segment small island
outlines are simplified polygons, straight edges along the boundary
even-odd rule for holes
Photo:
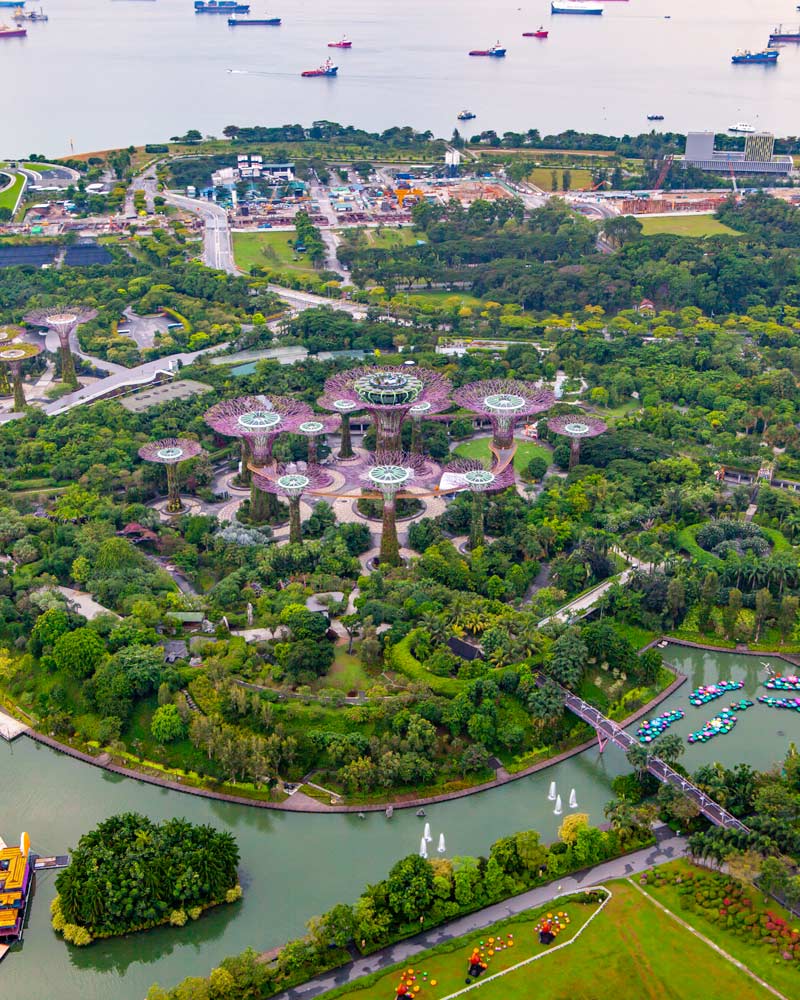
[[[70,864],[56,879],[57,894],[51,905],[52,925],[70,944],[87,945],[95,939],[127,934],[165,924],[182,926],[190,919],[197,919],[207,907],[238,901],[242,893],[238,880],[239,849],[234,838],[207,825],[196,825],[178,817],[158,824],[135,812],[112,816],[81,837]]]

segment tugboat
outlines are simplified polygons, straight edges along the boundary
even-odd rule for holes
[[[471,120],[476,118],[476,114],[469,110],[465,109],[457,114],[457,119],[461,121],[466,121]]]
[[[4,38],[23,37],[27,37],[27,29],[23,27],[10,27],[6,25],[0,25],[0,39]]]
[[[776,64],[779,57],[780,53],[777,49],[765,49],[758,52],[752,52],[748,50],[736,53],[731,59],[733,64]]]
[[[795,31],[784,31],[782,25],[780,25],[774,29],[769,38],[769,44],[780,42],[800,42],[800,27]]]
[[[650,114],[646,116],[648,121],[663,121],[665,116],[661,114]]]
[[[316,69],[303,71],[301,74],[302,77],[333,77],[337,75],[338,71],[338,66],[334,65],[329,57],[321,66]]]
[[[343,49],[350,49],[352,46],[352,42],[345,37],[347,36],[343,36],[341,40],[337,42],[329,42],[327,48]]]
[[[506,55],[506,48],[500,46],[499,41],[488,49],[482,50],[471,50],[469,53],[470,56],[475,56],[499,58],[504,58]]]
[[[541,26],[535,31],[531,32],[523,32],[522,37],[530,37],[542,39],[546,39],[549,35],[549,31]]]

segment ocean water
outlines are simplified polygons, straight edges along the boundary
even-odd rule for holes
[[[462,107],[478,114],[464,129],[469,135],[482,129],[553,132],[569,128],[619,134],[648,129],[647,113],[664,113],[667,130],[722,129],[741,119],[783,135],[798,133],[797,95],[800,91],[800,45],[784,45],[777,66],[733,66],[729,58],[739,48],[761,49],[775,24],[800,24],[793,0],[608,0],[603,17],[551,16],[549,0],[520,4],[520,0],[348,0],[252,0],[251,16],[282,16],[282,27],[229,28],[223,15],[194,15],[192,0],[28,0],[29,10],[42,3],[50,22],[28,25],[28,38],[0,40],[0,157],[38,152],[55,155],[165,139],[193,127],[218,136],[225,125],[304,123],[323,118],[375,130],[406,124],[449,137]],[[341,68],[336,79],[301,79],[300,71],[318,66],[330,53]],[[506,60],[469,58],[470,48],[486,48],[498,40],[509,49]],[[327,43],[348,34],[352,51],[328,50]],[[542,24],[551,31],[547,41],[520,37]],[[10,22],[10,11],[0,10],[0,22]]]

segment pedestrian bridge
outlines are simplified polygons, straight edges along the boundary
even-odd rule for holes
[[[647,770],[661,782],[670,784],[696,803],[700,811],[711,822],[723,828],[734,829],[746,833],[750,830],[740,821],[690,781],[656,756],[649,758]],[[573,693],[562,687],[565,707],[596,730],[601,754],[608,741],[626,752],[632,748],[639,745],[635,739],[615,722]]]

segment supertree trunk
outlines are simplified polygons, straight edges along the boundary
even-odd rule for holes
[[[309,465],[316,465],[318,458],[318,438],[312,435],[308,439],[307,461]]]
[[[75,388],[79,387],[75,367],[74,358],[71,351],[69,341],[69,336],[60,339],[61,373],[62,382]]]
[[[302,542],[300,507],[300,497],[289,497],[289,542],[298,544]]]
[[[581,442],[580,438],[574,437],[571,440],[570,448],[569,469],[573,468],[579,463],[581,447]]]
[[[167,506],[167,511],[171,513],[177,513],[184,509],[179,493],[177,470],[177,464],[166,464],[167,488],[168,499]]]
[[[471,523],[469,539],[469,547],[471,551],[484,545],[484,494],[477,490],[473,492],[472,501]]]
[[[24,411],[26,404],[20,364],[18,363],[12,366],[13,387],[14,395],[14,411],[19,412]]]
[[[412,454],[422,454],[423,449],[422,444],[422,426],[420,420],[413,420],[412,424],[411,447],[410,449]]]
[[[396,500],[384,499],[383,509],[382,528],[379,556],[380,565],[398,566],[400,562],[399,545],[396,524]]]
[[[251,521],[257,524],[265,523],[269,517],[269,506],[268,502],[270,495],[258,489],[255,484],[251,484],[250,507],[250,517]]]
[[[514,432],[514,421],[507,422],[505,421],[495,421],[493,431],[493,443],[496,448],[502,450],[507,450],[513,446]]]
[[[249,466],[250,456],[250,452],[248,444],[245,438],[240,438],[240,458],[241,470],[239,478],[242,485],[247,486],[251,485],[252,474]]]
[[[341,416],[341,444],[339,454],[339,459],[349,459],[354,457],[351,438],[350,418],[348,414],[343,413]]]
[[[7,371],[5,366],[0,366],[0,395],[6,396],[10,394],[12,390],[9,380]]]

